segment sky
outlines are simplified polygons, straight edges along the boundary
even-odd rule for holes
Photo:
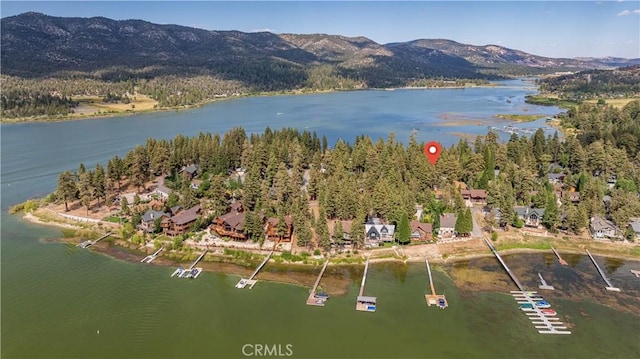
[[[1,0],[0,13],[3,18],[29,11],[34,11],[54,16],[73,17],[86,17],[101,16],[117,20],[138,19],[161,24],[175,24],[211,30],[268,31],[276,33],[294,33],[301,34],[320,33],[349,36],[364,36],[381,44],[427,38],[443,38],[474,45],[496,44],[538,55],[552,57],[611,57],[640,58],[640,0],[578,1],[371,1],[201,1],[197,2],[169,1],[8,1]]]

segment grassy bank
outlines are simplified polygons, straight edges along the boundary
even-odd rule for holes
[[[530,104],[546,106],[556,106],[562,108],[568,109],[575,106],[579,105],[579,103],[571,100],[561,99],[556,96],[550,95],[527,95],[525,98],[525,102]]]
[[[509,120],[517,122],[530,122],[543,118],[547,117],[546,115],[538,114],[498,114],[493,116],[496,117],[494,118]]]

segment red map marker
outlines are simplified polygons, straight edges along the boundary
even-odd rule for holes
[[[432,165],[436,165],[435,164],[439,157],[441,153],[441,147],[439,143],[434,141],[433,141],[426,143],[424,150],[426,156]]]

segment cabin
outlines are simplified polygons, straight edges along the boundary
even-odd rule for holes
[[[382,241],[390,242],[394,240],[395,226],[388,224],[384,224],[380,218],[370,217],[367,221],[365,225],[365,239],[371,244],[377,245]]]
[[[202,180],[197,179],[193,179],[190,184],[190,186],[193,190],[197,190],[199,189],[201,184],[202,184]]]
[[[440,226],[438,230],[438,238],[455,238],[455,224],[457,220],[456,214],[452,213],[445,213],[440,216]]]
[[[288,215],[284,217],[285,225],[285,229],[284,233],[278,233],[279,225],[280,220],[276,217],[272,217],[268,218],[265,227],[265,232],[267,240],[272,240],[278,242],[290,242],[292,238],[293,231],[293,227],[292,216]]]
[[[350,220],[341,220],[341,224],[343,232],[343,240],[350,241],[351,239],[351,233],[352,221]],[[329,229],[330,230],[330,234],[333,238],[334,234],[334,229],[332,225]]]
[[[164,184],[164,180],[162,177],[159,182],[156,186],[149,194],[150,197],[156,196],[159,200],[163,201],[163,202],[167,200],[172,191],[166,186]]]
[[[640,240],[640,217],[634,217],[629,219],[629,226],[632,232],[633,232],[633,236],[632,239],[636,240]]]
[[[214,223],[210,226],[211,230],[221,237],[227,237],[236,240],[244,241],[248,238],[244,232],[245,213],[241,202],[239,201],[231,204],[229,212],[214,219]]]
[[[196,177],[197,166],[194,164],[189,164],[191,165],[181,167],[181,171],[182,175],[188,180],[191,180]]]
[[[179,212],[175,215],[169,218],[164,218],[161,224],[164,234],[172,236],[181,235],[188,233],[194,229],[193,227],[196,221],[199,217],[201,210],[200,206],[196,204],[196,206]]]
[[[142,215],[140,225],[139,223],[138,228],[147,233],[151,233],[155,232],[155,221],[160,218],[161,220],[165,218],[169,218],[171,214],[161,211],[157,211],[149,209]]]
[[[432,240],[432,234],[433,228],[431,223],[422,223],[418,221],[414,220],[410,222],[411,234],[411,240],[418,241],[425,241]]]
[[[548,173],[547,178],[548,178],[548,182],[553,185],[558,185],[563,183],[563,181],[566,176],[566,174],[562,173]]]
[[[461,190],[461,194],[464,200],[467,200],[473,202],[486,202],[487,197],[487,193],[485,190],[469,189],[471,190],[463,189],[465,190]]]
[[[517,216],[524,221],[524,225],[528,227],[537,228],[541,228],[541,221],[544,214],[544,208],[535,208],[519,206],[515,206],[514,210]]]
[[[589,226],[589,230],[591,234],[594,239],[613,239],[618,237],[618,228],[610,221],[606,219],[599,216],[595,216],[591,218]]]

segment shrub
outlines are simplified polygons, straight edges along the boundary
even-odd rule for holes
[[[320,250],[319,249],[315,249],[313,253],[315,257],[316,256],[317,256],[321,254]]]
[[[491,236],[491,240],[494,241],[496,241],[498,238],[498,233],[496,232],[492,232]]]

